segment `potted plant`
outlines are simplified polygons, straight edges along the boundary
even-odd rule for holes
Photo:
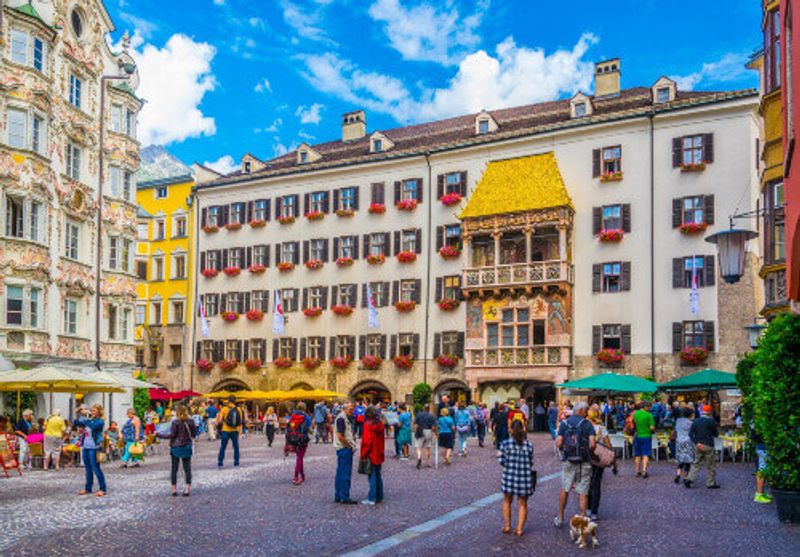
[[[609,243],[618,243],[623,239],[624,235],[624,231],[621,229],[605,229],[600,231],[598,238],[600,242]]]
[[[440,367],[446,369],[452,369],[456,367],[458,363],[459,359],[457,356],[450,354],[442,354],[437,357],[437,362]]]
[[[703,162],[699,163],[685,163],[681,164],[681,172],[699,172],[704,171],[707,165]]]
[[[401,263],[410,263],[415,261],[418,255],[413,251],[400,251],[397,256],[397,260]]]
[[[264,312],[259,309],[251,309],[246,312],[246,318],[251,321],[258,321],[262,320],[264,316]]]
[[[371,203],[369,207],[368,208],[368,213],[373,214],[381,214],[385,213],[386,209],[385,204],[381,203]]]
[[[605,172],[600,175],[600,182],[607,182],[618,181],[622,180],[623,174],[621,170],[616,172]]]
[[[335,368],[340,369],[344,369],[348,367],[352,361],[352,357],[348,356],[343,357],[338,356],[331,359],[331,365]]]
[[[240,222],[230,222],[225,225],[225,228],[230,231],[233,231],[241,229],[242,225]]]
[[[310,211],[305,214],[306,219],[310,221],[318,221],[323,220],[325,215],[322,211]]]
[[[219,227],[216,225],[207,225],[203,227],[203,231],[206,233],[210,234],[215,233],[219,231]]]
[[[445,259],[453,259],[459,257],[460,253],[460,249],[456,246],[450,245],[444,245],[439,251],[440,256]]]
[[[321,307],[308,307],[303,310],[304,315],[307,317],[311,318],[318,317],[322,312],[323,311]]]
[[[336,215],[339,217],[344,218],[354,217],[355,211],[351,208],[341,208],[336,211]]]
[[[260,274],[265,272],[266,270],[266,266],[262,264],[254,264],[256,263],[252,264],[248,267],[249,272],[255,274]]]
[[[375,370],[379,368],[383,363],[383,359],[378,356],[366,355],[361,358],[361,363],[363,367],[369,370]]]
[[[343,305],[334,305],[331,309],[334,314],[338,316],[347,316],[351,315],[353,311],[353,307],[349,305]]]
[[[354,261],[352,257],[339,257],[336,261],[336,265],[341,268],[344,267],[348,267],[353,265]]]
[[[322,361],[320,358],[305,357],[302,361],[303,367],[308,370],[312,370],[317,368],[321,365]]]
[[[293,364],[293,359],[286,357],[279,357],[273,360],[273,365],[278,368],[285,369],[291,367]]]
[[[207,278],[212,278],[217,276],[219,271],[217,269],[213,268],[209,268],[207,269],[203,269],[201,272],[202,275]]]
[[[619,365],[623,363],[625,358],[625,353],[619,349],[603,348],[595,356],[597,360],[606,365],[611,366]]]
[[[280,215],[282,216],[277,217],[277,221],[282,225],[286,225],[291,224],[295,222],[295,217],[290,215],[286,216]]]
[[[397,311],[401,313],[412,312],[416,307],[416,303],[413,301],[407,301],[402,300],[395,302],[394,306]]]
[[[401,211],[409,212],[413,212],[416,208],[418,204],[416,199],[408,199],[404,200],[401,200],[396,203],[396,208]]]
[[[398,369],[402,369],[405,370],[409,369],[413,366],[414,360],[410,356],[404,355],[398,355],[394,357],[393,356],[392,360],[395,365]]]
[[[460,304],[459,300],[446,298],[439,301],[438,304],[439,308],[443,311],[452,311],[456,309]]]
[[[709,352],[705,348],[699,347],[685,347],[680,353],[681,360],[684,364],[692,366],[704,364],[703,363],[707,360]]]
[[[462,196],[458,193],[449,193],[444,195],[440,199],[441,203],[446,206],[450,207],[455,205],[461,202]]]
[[[700,234],[706,231],[708,225],[705,223],[695,223],[686,223],[680,226],[680,232],[685,235],[693,235]]]
[[[237,267],[227,267],[222,271],[228,276],[237,276],[241,273],[241,269]]]
[[[262,219],[254,219],[249,222],[250,227],[253,228],[262,228],[266,226],[266,220]]]
[[[212,370],[214,365],[212,361],[207,359],[201,358],[196,361],[196,365],[199,371],[208,372]]]
[[[228,323],[236,321],[239,317],[239,313],[234,311],[221,311],[220,315],[224,322],[228,322]]]
[[[245,366],[248,371],[258,371],[262,366],[262,361],[259,359],[254,359],[253,358],[245,360]]]
[[[281,272],[288,272],[293,270],[295,266],[294,263],[290,262],[280,262],[278,265],[278,270]]]
[[[367,256],[367,262],[372,265],[376,265],[383,264],[385,261],[385,255],[383,254],[371,254]]]
[[[220,368],[223,372],[229,372],[234,370],[238,365],[238,360],[234,359],[227,359],[221,360],[218,364]]]
[[[310,270],[317,270],[321,269],[324,265],[323,261],[318,259],[309,259],[305,264],[306,268]]]

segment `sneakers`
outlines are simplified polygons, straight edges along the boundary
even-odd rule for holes
[[[754,502],[765,504],[769,504],[773,501],[771,496],[766,494],[767,493],[756,493],[754,498]]]
[[[371,506],[375,506],[376,504],[376,502],[368,500],[362,500],[361,503],[363,505]]]
[[[555,517],[553,521],[553,523],[554,527],[559,528],[559,529],[563,527],[563,521],[561,518],[557,517]]]
[[[595,522],[599,520],[597,513],[589,513],[589,516],[590,520],[595,521]]]

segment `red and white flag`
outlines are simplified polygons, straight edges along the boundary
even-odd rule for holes
[[[204,306],[202,296],[198,302],[199,306],[199,311],[201,319],[201,333],[203,338],[208,338],[210,335],[210,327],[209,323]]]
[[[280,291],[276,289],[275,292],[274,306],[273,323],[272,330],[274,334],[283,335],[285,332],[285,318],[281,300]]]
[[[368,282],[367,287],[368,315],[368,328],[380,328],[380,324],[379,317],[375,304],[373,295],[370,284]]]

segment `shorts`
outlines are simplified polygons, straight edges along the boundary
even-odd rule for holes
[[[452,432],[448,433],[440,433],[438,443],[440,448],[450,449],[454,449],[454,436]]]
[[[757,464],[758,464],[757,469],[759,472],[763,471],[766,467],[768,459],[768,455],[766,449],[756,449],[756,453],[758,461]]]
[[[424,429],[422,437],[414,437],[414,446],[419,449],[432,447],[433,443],[433,437],[432,430],[428,429]]]
[[[589,462],[577,463],[573,463],[565,460],[562,465],[561,487],[563,491],[568,492],[574,487],[574,491],[580,495],[588,495],[590,486],[591,476],[591,465]]]
[[[634,457],[638,457],[645,456],[649,457],[652,453],[652,437],[635,437],[633,443],[633,451]]]

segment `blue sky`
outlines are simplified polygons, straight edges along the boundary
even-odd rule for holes
[[[366,107],[368,131],[477,111],[566,97],[578,90],[591,91],[592,62],[612,57],[622,57],[623,87],[652,84],[661,74],[676,78],[684,89],[733,89],[757,86],[756,73],[743,68],[749,54],[760,45],[760,6],[752,0],[689,1],[621,0],[558,2],[539,0],[143,0],[105,0],[118,29],[111,38],[117,42],[125,30],[131,33],[142,80],[139,92],[148,102],[139,120],[142,143],[162,143],[184,162],[205,162],[229,172],[246,151],[264,159],[287,152],[303,141],[314,143],[338,138],[342,112]]]

